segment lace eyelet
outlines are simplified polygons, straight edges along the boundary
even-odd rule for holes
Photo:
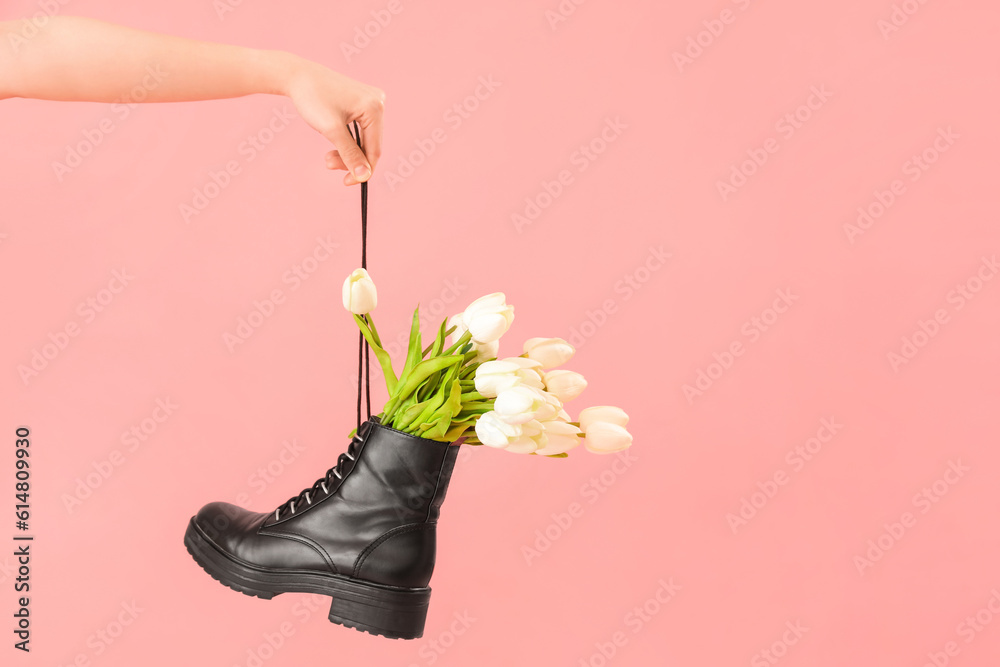
[[[338,477],[338,479],[342,480],[342,476],[340,475],[339,471],[334,470],[334,474]]]
[[[346,455],[351,461],[355,461],[355,458],[348,452],[347,451]]]
[[[311,505],[311,500],[309,495],[308,492],[305,495],[305,500],[306,498],[307,505]]]
[[[277,508],[275,512],[275,521],[278,521],[279,519],[279,514],[280,508]]]
[[[329,494],[329,491],[325,484],[325,482],[323,482],[322,484],[321,482],[321,487],[323,490],[325,494]]]
[[[294,501],[291,501],[290,506],[290,513],[294,515],[295,513],[295,505]]]

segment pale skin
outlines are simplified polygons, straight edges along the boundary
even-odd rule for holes
[[[179,102],[240,97],[258,93],[288,96],[301,117],[335,146],[325,156],[326,168],[346,171],[344,185],[352,185],[369,180],[380,157],[385,93],[378,88],[358,82],[315,62],[284,51],[257,49],[202,41],[139,30],[82,17],[53,16],[34,33],[20,20],[0,22],[0,100],[14,97],[62,101],[116,102],[133,100],[129,92],[149,78],[150,65],[165,74],[154,86],[147,86],[144,102]],[[348,127],[358,121],[363,149],[359,148]]]

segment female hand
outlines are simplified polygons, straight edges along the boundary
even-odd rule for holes
[[[116,102],[129,94],[137,82],[145,79],[147,63],[154,63],[170,75],[147,91],[141,102],[172,102],[230,98],[258,93],[288,95],[303,119],[334,144],[335,149],[326,154],[327,168],[348,170],[343,183],[350,185],[369,180],[381,153],[382,121],[385,94],[380,89],[360,83],[319,64],[285,51],[254,49],[143,31],[83,17],[53,16],[29,41],[21,35],[24,21],[0,21],[0,41],[18,45],[17,49],[0,48],[0,98],[17,97],[72,101]],[[347,126],[358,121],[363,149],[359,148]]]
[[[381,154],[385,93],[378,88],[361,83],[317,63],[300,58],[288,82],[286,93],[303,119],[316,130],[334,144],[335,148],[326,154],[326,165],[329,169],[346,170],[344,185],[351,185],[369,180]],[[361,134],[362,149],[357,143],[349,128],[356,120]]]

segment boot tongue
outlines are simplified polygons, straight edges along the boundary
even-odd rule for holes
[[[358,436],[365,437],[371,429],[374,423],[380,423],[379,419],[376,415],[372,415],[369,419],[363,422],[357,432]]]

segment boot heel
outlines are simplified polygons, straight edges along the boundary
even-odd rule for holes
[[[404,639],[416,639],[423,635],[430,597],[430,588],[410,590],[370,589],[365,595],[337,596],[333,597],[329,618],[331,622],[391,638]]]

